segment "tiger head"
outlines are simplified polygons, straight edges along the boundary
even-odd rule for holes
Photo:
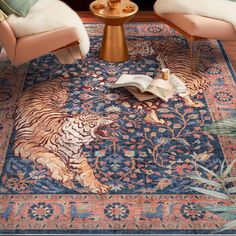
[[[114,121],[108,117],[98,116],[100,115],[94,114],[83,113],[70,117],[66,118],[63,126],[62,131],[66,134],[67,138],[76,143],[82,143],[86,144],[96,139],[96,138],[100,138],[104,139],[109,138],[111,134],[110,129],[110,127]]]
[[[94,114],[81,114],[77,116],[77,122],[81,124],[79,125],[82,125],[84,129],[84,131],[90,133],[93,138],[99,137],[102,138],[106,138],[110,136],[109,128],[110,126],[114,121],[108,117],[98,116],[100,115]]]

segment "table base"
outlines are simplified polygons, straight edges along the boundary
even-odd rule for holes
[[[100,51],[100,58],[107,61],[112,62],[120,62],[128,60],[129,58],[128,50],[124,32],[123,25],[105,25],[103,40],[102,45]]]

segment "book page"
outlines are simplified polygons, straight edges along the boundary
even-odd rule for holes
[[[144,75],[140,74],[132,75],[126,74],[122,74],[119,78],[115,83],[115,84],[110,85],[114,88],[118,87],[133,86],[134,86],[140,89],[141,93],[142,91],[143,93],[148,86],[153,80],[151,77]]]
[[[164,88],[166,90],[173,90],[173,86],[171,84],[168,80],[164,80],[160,78],[156,78],[154,79],[153,79],[150,85],[154,86],[155,87]]]
[[[134,87],[126,87],[127,90],[134,95],[135,98],[139,101],[144,101],[153,99],[157,98],[157,96],[151,93],[143,92],[145,93],[140,92],[139,89],[138,89]]]
[[[169,99],[169,98],[173,97],[174,93],[174,89],[173,87],[168,80],[158,79],[154,79],[151,83],[147,88],[146,91],[150,92],[154,94],[160,98],[165,101],[168,101]]]

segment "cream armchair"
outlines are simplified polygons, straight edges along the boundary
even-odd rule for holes
[[[8,22],[5,20],[0,23],[0,38],[1,46],[3,46],[9,59],[13,65],[19,65],[27,62],[33,59],[41,56],[50,52],[54,52],[57,57],[61,63],[71,63],[75,62],[77,63],[76,59],[84,59],[89,50],[89,39],[87,36],[82,38],[88,42],[81,42],[80,38],[81,32],[75,27],[65,27],[49,31],[31,35],[18,38],[15,36],[14,32]],[[10,65],[0,76],[0,78],[4,76],[11,67]],[[83,48],[79,47],[82,43]]]
[[[61,49],[64,48],[68,49],[68,53],[76,59],[78,57],[84,58],[89,50],[90,44],[87,32],[78,14],[67,5],[59,0],[51,0],[49,1],[36,1],[36,3],[30,6],[26,15],[24,16],[19,16],[15,14],[16,12],[10,9],[15,9],[15,1],[9,2],[8,16],[0,9],[0,39],[11,62],[16,65],[22,64],[30,60],[53,51],[61,59],[65,60],[67,50]]]
[[[175,29],[182,34],[188,39],[190,48],[190,55],[192,61],[193,53],[193,42],[196,40],[206,39],[227,40],[236,40],[236,31],[233,25],[223,20],[202,16],[201,15],[184,13],[174,12],[159,13],[158,8],[158,0],[154,3],[154,11],[158,20],[166,24]],[[202,2],[206,1],[208,0],[204,0]]]
[[[68,46],[72,44],[80,44],[80,34],[76,28],[71,27],[67,27],[59,29],[23,37],[21,38],[16,38],[15,34],[6,20],[1,22],[0,23],[0,40],[2,44],[6,51],[7,55],[11,62],[15,65],[19,65],[38,57],[45,54],[56,50],[60,48]],[[80,52],[82,58],[81,50]]]

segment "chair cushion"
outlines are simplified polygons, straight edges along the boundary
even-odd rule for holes
[[[7,15],[14,14],[18,16],[22,16],[22,17],[26,16],[31,7],[39,0],[0,0],[0,6],[1,10],[5,12]]]
[[[0,22],[5,21],[3,20],[7,19],[7,15],[0,9]]]
[[[202,16],[196,15],[185,14],[177,13],[166,13],[161,15],[161,17],[167,20],[181,29],[190,35],[195,36],[206,38],[209,38],[221,40],[235,40],[236,38],[236,32],[234,29],[233,25],[227,22]]]

